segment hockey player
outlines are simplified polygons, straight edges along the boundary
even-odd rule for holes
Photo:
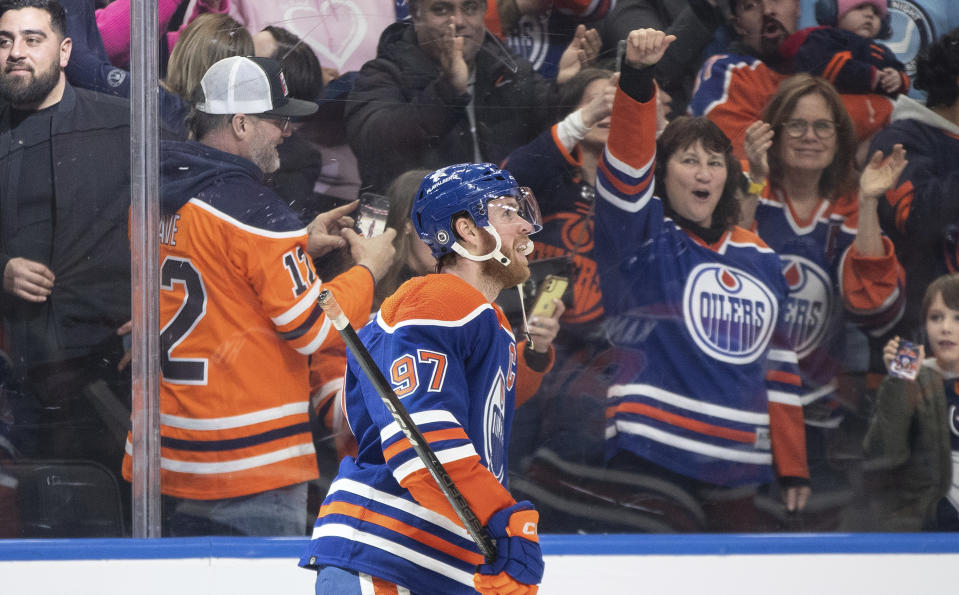
[[[658,62],[673,38],[653,29],[631,31],[613,109],[607,147],[599,167],[596,209],[596,252],[609,334],[624,355],[622,368],[635,370],[608,388],[606,452],[611,468],[642,471],[687,491],[695,505],[707,510],[707,530],[754,529],[751,489],[779,478],[786,510],[801,511],[809,495],[802,412],[798,395],[797,357],[789,344],[782,321],[788,291],[778,256],[754,234],[735,225],[739,206],[735,194],[739,170],[727,139],[715,124],[703,118],[679,118],[668,125],[657,142],[655,90],[650,66]],[[747,517],[733,528],[730,509],[737,504]]]
[[[384,301],[376,318],[358,333],[465,498],[497,543],[498,559],[486,565],[473,542],[352,356],[348,359],[343,408],[358,444],[358,456],[344,459],[319,512],[310,545],[299,564],[318,570],[316,593],[346,595],[373,592],[373,588],[392,584],[415,593],[535,593],[544,569],[536,530],[538,514],[529,502],[516,502],[505,488],[512,413],[517,397],[534,393],[552,361],[551,342],[559,328],[555,317],[531,329],[532,341],[517,344],[503,312],[492,302],[502,289],[522,283],[530,275],[526,256],[533,250],[529,236],[542,227],[534,197],[507,173],[491,164],[465,164],[445,167],[425,177],[414,200],[411,219],[418,234],[431,248],[439,273],[411,279]]]

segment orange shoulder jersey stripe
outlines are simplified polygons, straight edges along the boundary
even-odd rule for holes
[[[306,252],[306,229],[277,232],[244,223],[198,199],[192,199],[175,214],[175,231],[161,247],[161,341],[164,361],[161,388],[161,478],[163,494],[192,499],[218,499],[242,496],[313,479],[317,474],[307,412],[309,393],[308,354],[340,340],[315,303],[321,286]],[[354,317],[365,307],[368,311],[373,284],[368,270],[355,267],[330,284],[356,299],[339,299]],[[131,477],[130,442],[124,462],[124,477]]]

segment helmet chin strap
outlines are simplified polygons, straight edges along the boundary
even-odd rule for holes
[[[476,256],[472,254],[458,242],[454,241],[450,248],[464,258],[477,262],[494,259],[504,266],[508,266],[511,261],[501,251],[502,241],[498,233],[492,225],[482,227],[495,238],[495,246],[493,250],[483,255]]]

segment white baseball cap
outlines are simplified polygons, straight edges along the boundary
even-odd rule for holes
[[[207,114],[265,114],[286,117],[299,117],[313,114],[318,108],[317,104],[289,97],[288,87],[279,62],[269,58],[232,56],[214,63],[200,80],[205,100],[197,105],[196,109]]]

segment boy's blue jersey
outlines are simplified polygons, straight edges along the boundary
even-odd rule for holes
[[[738,227],[726,232],[716,244],[708,245],[664,217],[663,202],[653,194],[655,153],[655,101],[637,102],[620,90],[615,101],[610,136],[598,175],[596,214],[596,251],[609,336],[621,352],[619,378],[608,390],[607,457],[623,449],[674,471],[702,481],[730,486],[768,482],[774,479],[774,461],[781,476],[808,477],[796,355],[789,342],[783,318],[788,292],[779,257],[751,232]]]

